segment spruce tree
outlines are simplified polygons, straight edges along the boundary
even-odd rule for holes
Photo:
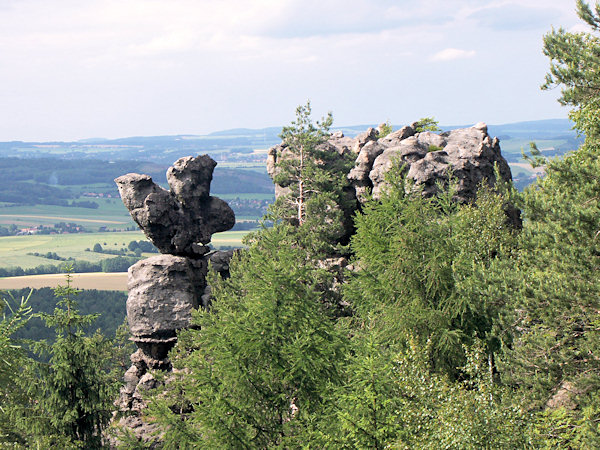
[[[74,298],[79,292],[72,287],[72,268],[67,268],[66,285],[55,288],[55,295],[60,299],[52,315],[43,313],[38,315],[45,323],[55,331],[54,343],[38,342],[33,346],[40,355],[48,358],[48,363],[39,363],[34,370],[30,370],[26,382],[30,383],[29,390],[31,403],[24,415],[30,432],[28,439],[29,445],[58,445],[58,443],[81,446],[88,448],[98,448],[102,446],[102,432],[109,422],[117,387],[114,379],[110,374],[110,361],[112,354],[112,343],[98,332],[88,337],[84,331],[92,325],[98,315],[80,315]]]
[[[15,412],[20,408],[22,404],[27,402],[27,397],[19,381],[24,366],[33,362],[26,356],[22,344],[14,339],[13,335],[21,328],[26,325],[31,315],[31,309],[28,305],[29,297],[22,297],[18,305],[15,305],[14,298],[9,301],[2,299],[4,303],[2,319],[0,323],[0,443],[5,444],[22,445],[26,443],[18,425],[18,418]]]

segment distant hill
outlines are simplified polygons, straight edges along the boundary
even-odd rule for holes
[[[280,142],[281,127],[268,127],[260,129],[239,128],[213,132],[207,135],[136,136],[115,139],[93,138],[70,142],[53,141],[49,142],[24,142],[20,141],[0,142],[0,157],[14,156],[27,158],[56,156],[60,158],[118,160],[142,160],[165,164],[170,164],[181,156],[207,153],[213,155],[221,153],[248,153],[258,149],[265,149]],[[549,119],[551,120],[530,121],[496,125],[489,125],[489,133],[504,140],[519,139],[576,139],[576,134],[572,127],[572,123],[567,119]],[[362,124],[336,127],[332,129],[342,131],[349,136],[354,136],[377,124]],[[440,126],[444,131],[473,125]],[[397,124],[392,127],[398,130],[402,124]]]

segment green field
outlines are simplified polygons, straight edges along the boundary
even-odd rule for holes
[[[13,236],[0,237],[0,253],[2,257],[0,261],[0,267],[10,267],[19,266],[23,268],[28,268],[46,264],[61,264],[62,262],[26,254],[36,252],[43,254],[49,252],[55,252],[62,257],[92,262],[96,262],[106,258],[114,257],[114,255],[103,254],[85,251],[86,248],[92,248],[95,243],[100,243],[104,249],[112,249],[116,250],[127,246],[130,241],[146,239],[142,232],[93,233]]]
[[[103,226],[109,229],[123,230],[129,227],[136,226],[120,199],[89,198],[101,206],[97,209],[48,205],[41,205],[9,206],[0,207],[0,225],[15,224],[20,227],[28,227],[38,225],[52,225],[59,222],[72,222],[83,226],[89,230],[96,231]]]
[[[507,140],[501,140],[500,144],[502,153],[506,157],[510,155],[521,155],[523,149],[527,154],[529,151],[529,143],[533,141],[529,139],[512,138]],[[563,148],[568,145],[568,140],[554,139],[555,140],[543,139],[535,140],[538,149],[542,151],[542,155],[547,150],[553,150],[559,148]]]
[[[71,257],[77,260],[95,262],[114,257],[114,255],[91,252],[85,249],[93,247],[95,243],[99,243],[105,250],[117,250],[128,245],[131,240],[145,240],[145,235],[141,231],[129,232],[114,232],[44,235],[9,236],[0,238],[0,267],[5,268],[19,266],[24,269],[49,264],[62,264],[62,262],[26,254],[36,252],[43,254],[50,252],[56,252],[59,256],[67,258]],[[245,231],[230,231],[213,235],[213,247],[226,246],[240,247],[242,238],[249,232]],[[149,257],[152,254],[144,254]]]

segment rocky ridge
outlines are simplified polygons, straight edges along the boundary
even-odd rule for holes
[[[207,246],[213,233],[230,229],[236,223],[233,212],[226,202],[209,194],[215,163],[209,156],[180,158],[166,173],[170,191],[159,187],[148,175],[128,174],[116,179],[121,196],[132,217],[162,254],[138,262],[129,269],[127,315],[132,337],[138,349],[131,357],[132,365],[126,373],[119,404],[120,411],[127,413],[120,424],[131,429],[139,439],[149,441],[152,427],[142,422],[139,414],[144,407],[143,392],[156,387],[158,382],[151,376],[150,370],[172,370],[166,354],[176,342],[176,331],[189,326],[193,309],[209,305],[210,289],[205,280],[209,264],[224,277],[229,276],[228,265],[233,252],[210,252]],[[354,138],[345,137],[341,132],[333,133],[323,145],[324,149],[345,158],[355,158],[355,164],[346,175],[348,180],[347,195],[354,197],[354,209],[345,212],[346,230],[352,230],[351,216],[366,198],[369,190],[376,199],[385,189],[387,172],[396,164],[402,165],[407,177],[414,181],[414,187],[427,196],[435,195],[440,185],[447,183],[450,173],[457,182],[456,201],[465,202],[473,200],[482,181],[495,184],[497,173],[504,182],[511,180],[510,168],[501,154],[498,138],[489,137],[485,123],[444,133],[417,132],[415,123],[380,138],[380,129],[371,128]],[[266,168],[272,178],[277,177],[279,160],[290,156],[284,143],[270,148]],[[347,262],[343,257],[322,261],[324,267],[341,273]],[[290,191],[284,183],[274,185],[277,197]],[[516,226],[520,224],[519,213],[515,210],[508,215]]]

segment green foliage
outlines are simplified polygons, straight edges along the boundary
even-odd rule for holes
[[[344,224],[349,209],[348,204],[351,200],[343,190],[350,185],[346,176],[353,162],[350,155],[341,155],[323,146],[329,135],[329,130],[333,120],[331,113],[320,121],[312,123],[310,101],[296,109],[296,120],[282,130],[281,137],[285,146],[285,153],[278,155],[276,166],[277,174],[273,179],[276,183],[287,188],[289,192],[285,195],[279,196],[271,208],[268,218],[275,221],[283,220],[298,226],[298,242],[314,254],[334,252],[336,245],[346,232]]]
[[[544,37],[544,53],[551,61],[550,69],[542,88],[549,89],[560,86],[562,96],[558,99],[562,104],[574,106],[575,110],[571,112],[570,117],[576,123],[576,127],[590,139],[600,138],[600,38],[597,34],[600,30],[598,25],[600,21],[600,9],[597,3],[594,11],[584,0],[577,0],[577,11],[580,18],[592,28],[592,33],[572,33],[560,28],[551,32]]]
[[[439,122],[432,117],[426,117],[420,119],[416,122],[415,131],[418,132],[431,131],[433,132],[442,130],[439,127]]]
[[[509,354],[510,358],[504,372],[507,381],[525,387],[536,405],[541,407],[565,380],[590,389],[597,389],[600,370],[597,357],[600,353],[597,312],[600,308],[600,283],[597,276],[600,253],[598,234],[600,227],[600,183],[596,175],[600,169],[600,148],[589,144],[562,160],[551,160],[546,168],[547,176],[525,191],[524,200],[527,222],[520,239],[520,251],[513,270],[517,276],[505,291],[506,297],[512,299],[516,313],[513,320],[518,332],[518,343]]]
[[[378,314],[380,327],[390,338],[395,335],[410,332],[423,344],[430,339],[430,357],[434,368],[456,376],[456,368],[464,362],[463,344],[468,344],[477,336],[486,341],[490,352],[497,351],[498,343],[493,330],[495,321],[504,305],[486,295],[487,270],[497,260],[510,254],[514,244],[514,232],[507,223],[504,197],[482,185],[477,201],[471,205],[459,205],[452,201],[453,191],[452,186],[437,197],[426,199],[419,193],[405,194],[415,189],[406,186],[404,178],[390,179],[390,187],[379,201],[369,200],[356,220],[357,231],[350,245],[355,254],[358,270],[347,286],[346,297],[361,314]]]
[[[391,123],[389,120],[384,123],[383,123],[378,127],[379,135],[378,133],[378,138],[380,139],[388,135],[393,132],[393,128]]]
[[[97,317],[93,315],[81,315],[74,300],[78,290],[71,287],[71,271],[66,273],[66,285],[57,287],[54,294],[60,299],[53,314],[38,314],[47,326],[55,329],[55,339],[52,346],[42,341],[33,344],[36,351],[49,356],[49,363],[32,364],[25,369],[22,382],[26,384],[30,403],[23,409],[21,423],[27,426],[27,441],[29,445],[47,445],[50,440],[55,446],[59,442],[91,448],[99,448],[102,444],[101,434],[111,417],[112,403],[116,390],[114,379],[109,373],[112,350],[111,342],[98,333],[88,337],[84,335],[83,328],[89,326]]]
[[[118,291],[86,290],[77,293],[77,309],[84,315],[93,314],[98,318],[88,327],[83,330],[88,334],[93,333],[97,327],[106,336],[114,336],[126,315],[126,293]],[[36,314],[28,320],[26,324],[15,332],[14,336],[19,339],[35,341],[44,340],[52,344],[56,333],[50,328],[45,327],[40,317]],[[51,314],[57,306],[58,299],[51,288],[32,289],[28,304],[36,313],[42,313]],[[29,295],[30,289],[11,290],[12,295],[17,298]],[[18,303],[16,304],[11,299],[10,303],[13,308],[18,307]]]
[[[522,158],[530,164],[534,168],[538,167],[543,166],[549,162],[545,157],[543,157],[535,142],[529,142],[529,154],[525,153],[523,149],[521,150]]]
[[[213,299],[210,312],[198,311],[194,319],[195,329],[183,330],[170,356],[175,368],[184,370],[169,386],[165,399],[154,403],[148,414],[170,426],[165,439],[184,448],[256,448],[300,446],[302,433],[311,419],[318,416],[323,407],[327,387],[339,379],[337,364],[343,354],[345,339],[335,328],[322,306],[318,284],[324,274],[306,261],[306,252],[294,245],[289,226],[280,225],[270,229],[264,229],[247,251],[235,257],[231,264],[231,278],[223,280],[212,279]],[[177,419],[172,411],[186,411],[185,415]]]
[[[18,382],[21,368],[28,360],[19,342],[14,338],[14,334],[21,328],[26,325],[31,316],[31,308],[28,304],[29,296],[21,298],[18,307],[12,308],[13,303],[3,299],[4,304],[2,320],[0,322],[0,396],[2,400],[0,404],[0,444],[7,443],[24,442],[14,422],[13,409],[25,400],[25,395]],[[6,311],[11,312],[8,316]]]
[[[387,448],[391,445],[400,448],[412,448],[427,441],[435,425],[436,413],[436,398],[442,394],[444,382],[441,378],[429,372],[426,351],[412,340],[397,339],[393,342],[382,343],[376,338],[377,332],[370,322],[353,340],[352,352],[348,356],[344,368],[346,382],[342,387],[332,387],[332,412],[324,418],[320,434],[315,441],[327,448]]]
[[[422,345],[410,337],[396,336],[394,340],[382,339],[374,320],[367,318],[362,327],[354,332],[351,352],[343,366],[346,383],[331,388],[332,406],[313,435],[312,443],[319,448],[469,448],[525,448],[529,442],[528,423],[531,417],[521,406],[513,401],[510,391],[498,386],[493,380],[487,352],[479,342],[466,351],[466,365],[461,369],[467,378],[459,383],[429,371],[428,344]]]

